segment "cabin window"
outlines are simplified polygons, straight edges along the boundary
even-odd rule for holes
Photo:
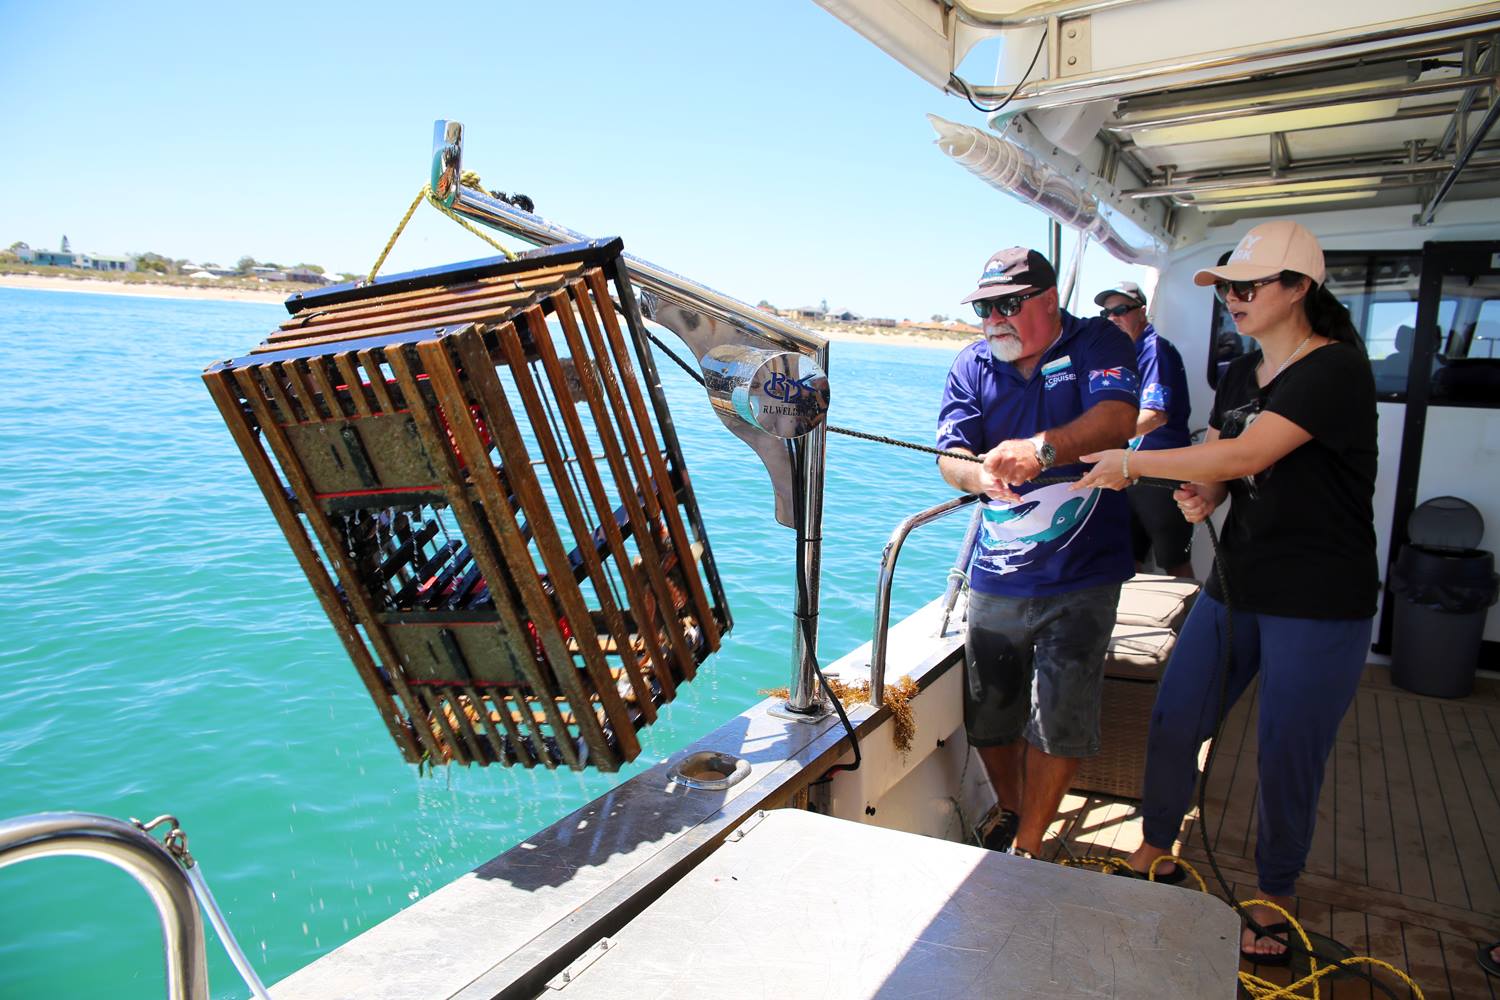
[[[1325,256],[1330,291],[1350,310],[1352,321],[1362,337],[1371,363],[1379,398],[1384,401],[1405,401],[1408,385],[1410,353],[1414,345],[1422,256],[1418,251],[1365,252],[1361,251],[1328,251]],[[1439,309],[1439,322],[1444,341],[1433,363],[1434,374],[1452,360],[1473,357],[1500,357],[1500,288],[1457,288],[1452,281],[1445,283]],[[1219,376],[1231,361],[1256,347],[1250,338],[1239,335],[1226,309],[1214,298],[1208,380],[1216,388]],[[1441,399],[1443,379],[1436,379],[1434,399]],[[1479,278],[1475,284],[1494,283],[1495,279]]]

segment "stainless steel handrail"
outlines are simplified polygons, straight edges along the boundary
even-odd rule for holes
[[[161,921],[166,965],[167,997],[171,1000],[207,1000],[206,948],[201,914],[189,878],[165,847],[133,825],[101,815],[82,813],[41,813],[0,822],[0,868],[36,858],[56,856],[81,856],[105,861],[127,872],[146,890],[156,907]]]
[[[905,539],[915,528],[933,522],[982,499],[978,494],[961,496],[913,515],[902,521],[893,531],[883,550],[877,591],[870,668],[870,704],[879,707],[883,702],[884,680],[891,593],[896,562]]]

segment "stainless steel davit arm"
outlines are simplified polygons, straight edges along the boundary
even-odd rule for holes
[[[167,995],[170,1000],[204,1000],[208,997],[204,934],[201,914],[187,875],[163,845],[132,825],[105,816],[82,813],[41,813],[0,822],[0,868],[36,858],[56,856],[77,856],[101,859],[129,873],[149,894],[158,911],[162,927],[166,964]]]
[[[787,708],[795,714],[813,717],[826,710],[815,677],[817,627],[829,359],[827,340],[786,321],[631,254],[623,255],[633,284],[639,288],[638,303],[622,302],[620,306],[673,331],[692,352],[703,375],[711,406],[728,429],[757,452],[774,485],[776,520],[797,530],[796,626],[793,642],[793,669]],[[586,241],[590,238],[462,183],[463,124],[439,119],[434,127],[430,189],[441,204],[460,216],[540,246]],[[649,358],[649,344],[639,344],[644,357]]]
[[[870,668],[870,686],[869,703],[877,707],[883,704],[883,697],[891,594],[896,563],[906,537],[916,528],[940,519],[983,498],[977,494],[961,496],[906,518],[893,530],[882,554],[875,609]]]

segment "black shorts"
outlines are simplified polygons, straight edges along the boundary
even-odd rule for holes
[[[1126,492],[1131,511],[1131,528],[1133,555],[1138,564],[1145,562],[1148,555],[1154,553],[1155,562],[1163,571],[1189,561],[1191,553],[1193,527],[1183,516],[1172,496],[1172,491],[1161,487],[1140,485],[1128,488]]]

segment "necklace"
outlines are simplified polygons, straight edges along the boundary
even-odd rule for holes
[[[1283,361],[1264,384],[1268,385],[1274,381],[1300,354],[1305,346],[1310,342],[1313,334],[1309,333],[1287,358]]]

